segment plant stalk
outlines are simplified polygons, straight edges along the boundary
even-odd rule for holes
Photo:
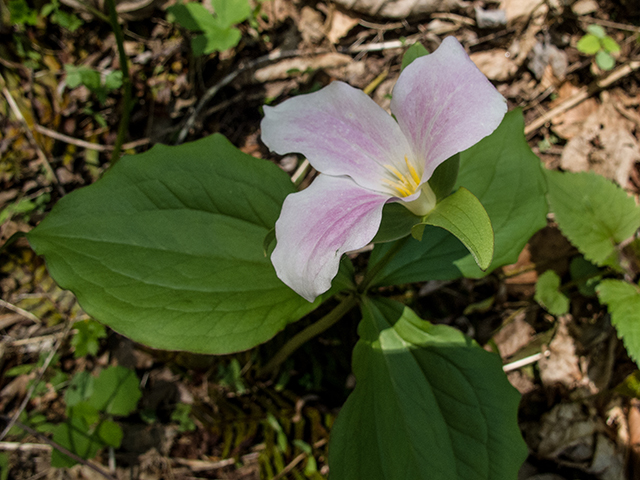
[[[294,352],[305,343],[309,340],[323,332],[336,323],[357,304],[357,297],[353,295],[349,295],[344,299],[331,311],[319,320],[292,337],[258,373],[260,377],[265,376],[276,371],[281,364]]]
[[[115,0],[106,0],[106,4],[108,9],[110,23],[115,36],[121,68],[123,75],[123,80],[122,84],[124,92],[122,104],[122,113],[115,142],[113,148],[111,163],[112,167],[119,160],[121,148],[124,142],[125,136],[128,130],[131,107],[131,99],[132,95],[131,88],[131,81],[129,72],[128,61],[124,48],[124,37],[123,32],[118,22]]]
[[[397,240],[389,250],[371,269],[367,271],[363,279],[358,286],[358,293],[365,294],[370,285],[377,275],[387,264],[406,242],[408,240],[409,236],[404,237],[404,238]]]

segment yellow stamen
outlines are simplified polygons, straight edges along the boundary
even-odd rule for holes
[[[416,185],[416,186],[420,183],[421,179],[414,167],[408,160],[407,156],[405,156],[405,162],[409,170],[410,174]]]
[[[402,197],[406,197],[414,194],[417,190],[421,180],[420,176],[414,166],[409,161],[407,156],[405,156],[405,162],[407,169],[407,174],[402,173],[399,169],[391,165],[384,165],[385,168],[397,178],[392,180],[388,179],[383,179],[383,181],[390,186]]]

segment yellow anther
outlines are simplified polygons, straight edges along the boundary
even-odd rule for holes
[[[420,183],[420,176],[414,166],[409,161],[407,156],[405,156],[405,162],[407,169],[407,173],[403,174],[399,169],[391,165],[383,165],[387,170],[396,177],[397,180],[382,179],[384,182],[389,185],[402,197],[406,197],[415,193]]]
[[[421,179],[413,165],[408,161],[408,157],[406,155],[405,158],[405,162],[408,168],[410,174],[416,186],[420,183]]]

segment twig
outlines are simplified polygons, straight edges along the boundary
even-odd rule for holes
[[[14,424],[23,430],[36,437],[62,453],[68,456],[77,462],[86,466],[109,480],[118,480],[99,467],[91,463],[54,441],[50,439],[41,433],[26,425],[18,421],[9,421],[9,417],[0,414],[0,419],[13,425]]]
[[[640,61],[633,61],[618,68],[605,78],[597,81],[588,86],[583,87],[573,95],[557,106],[548,111],[525,127],[525,135],[532,133],[554,118],[577,105],[596,93],[606,88],[617,81],[639,69],[640,69]]]
[[[131,103],[132,87],[129,73],[128,60],[124,48],[124,38],[122,30],[118,22],[115,0],[106,0],[106,4],[109,12],[109,18],[111,26],[115,36],[121,69],[123,74],[122,85],[124,92],[124,96],[122,102],[122,115],[120,121],[111,159],[111,166],[119,161],[121,148],[124,142],[124,138],[128,130],[131,107]]]
[[[612,28],[625,31],[638,32],[640,33],[640,27],[613,22],[608,20],[604,20],[591,17],[585,17],[581,19],[586,23],[593,23]]]
[[[87,149],[102,152],[113,151],[115,147],[112,145],[103,145],[90,142],[65,135],[40,125],[34,125],[34,129],[40,133],[47,136],[63,142]],[[149,144],[151,139],[147,138],[144,138],[138,140],[126,143],[121,146],[122,151],[135,148]]]
[[[36,388],[42,379],[46,370],[48,367],[54,356],[60,347],[64,339],[70,330],[71,324],[67,323],[64,333],[60,338],[45,360],[41,368],[19,407],[11,418],[7,423],[7,425],[0,435],[0,441],[5,438],[10,429],[16,424],[20,415],[27,405]]]
[[[59,181],[46,156],[40,147],[33,134],[27,122],[10,92],[4,85],[2,91],[13,113],[24,126],[27,137],[35,149],[39,160],[49,176],[51,181],[55,184],[58,191],[61,195],[65,195],[66,193]],[[1,75],[0,76],[3,86],[5,82]]]
[[[503,372],[509,372],[537,362],[543,358],[548,357],[550,352],[548,351],[538,353],[524,358],[507,364],[503,366]]]
[[[33,322],[38,324],[42,323],[38,317],[31,313],[23,309],[1,299],[0,300],[0,307],[2,307],[13,311],[28,319],[32,320]]]

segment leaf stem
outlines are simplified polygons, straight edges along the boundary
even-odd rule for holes
[[[309,340],[323,332],[336,323],[357,304],[357,296],[350,295],[345,298],[331,311],[319,320],[301,331],[289,340],[263,368],[258,372],[258,376],[262,377],[274,372],[292,353]]]
[[[394,244],[374,266],[366,272],[364,277],[358,287],[358,293],[363,294],[365,293],[377,275],[388,263],[406,242],[410,236],[407,236],[397,241]]]
[[[124,48],[124,37],[123,32],[118,22],[115,0],[106,0],[106,4],[109,12],[109,18],[112,29],[114,33],[118,50],[120,65],[123,75],[123,80],[122,84],[124,92],[124,96],[122,104],[122,114],[119,125],[117,136],[113,148],[111,160],[111,165],[113,165],[120,159],[120,151],[123,144],[125,135],[128,130],[131,105],[131,82],[128,65],[128,60]]]

